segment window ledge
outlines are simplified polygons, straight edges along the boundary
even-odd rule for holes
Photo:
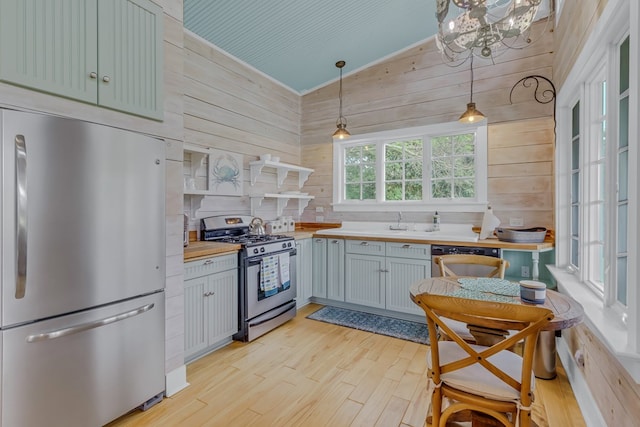
[[[628,346],[628,328],[622,321],[619,314],[610,308],[604,307],[601,298],[579,281],[575,276],[564,269],[553,266],[546,266],[557,282],[558,290],[562,293],[569,295],[581,304],[584,309],[584,322],[598,338],[612,353],[630,375],[636,383],[640,383],[640,354]]]
[[[358,201],[353,203],[332,203],[333,211],[352,212],[395,212],[399,211],[406,212],[428,212],[432,211],[449,212],[483,212],[486,210],[487,202],[452,202],[454,201],[428,203],[420,202],[378,202],[374,201],[368,202],[362,202]]]

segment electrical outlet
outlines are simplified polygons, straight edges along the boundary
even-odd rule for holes
[[[324,216],[316,216],[316,222],[324,222]]]
[[[318,206],[315,208],[315,212],[318,213],[322,213],[324,212],[324,208],[322,206]]]
[[[523,218],[519,218],[511,217],[513,218],[509,218],[509,225],[512,226],[523,226],[524,224]]]
[[[528,266],[521,266],[521,277],[526,278],[530,277],[530,270]]]

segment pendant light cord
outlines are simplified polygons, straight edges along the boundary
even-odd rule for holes
[[[342,106],[342,67],[340,67],[340,74],[339,93],[339,120],[342,121],[343,114],[342,111],[343,111]]]
[[[473,70],[473,54],[471,54],[471,65],[470,69],[471,73],[471,87],[470,102],[473,102],[473,83],[474,79]]]

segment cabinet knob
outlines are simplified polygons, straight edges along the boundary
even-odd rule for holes
[[[208,265],[213,263],[213,260],[209,259],[207,260],[202,264],[204,265]]]
[[[93,79],[97,79],[97,73],[95,72],[90,72],[89,75],[90,78]]]
[[[368,242],[364,241],[359,244],[362,246],[368,246],[369,244]]]
[[[404,244],[402,247],[402,248],[407,249],[411,248],[411,245],[409,244]]]
[[[337,240],[332,240],[332,243],[335,244],[336,244],[340,242]]]
[[[102,79],[104,81],[102,82],[109,83],[110,81],[110,77],[105,75]]]

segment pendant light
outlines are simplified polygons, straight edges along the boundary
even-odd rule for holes
[[[476,105],[473,101],[473,55],[469,58],[471,59],[470,63],[471,75],[471,88],[470,101],[467,105],[467,110],[462,114],[458,120],[462,123],[474,123],[485,119],[485,116],[481,112],[476,109]]]
[[[347,139],[350,135],[346,128],[347,124],[346,118],[343,117],[342,108],[342,68],[346,65],[345,61],[341,60],[341,61],[336,62],[335,66],[340,69],[339,97],[339,117],[336,122],[337,130],[334,132],[333,137],[335,139]]]

